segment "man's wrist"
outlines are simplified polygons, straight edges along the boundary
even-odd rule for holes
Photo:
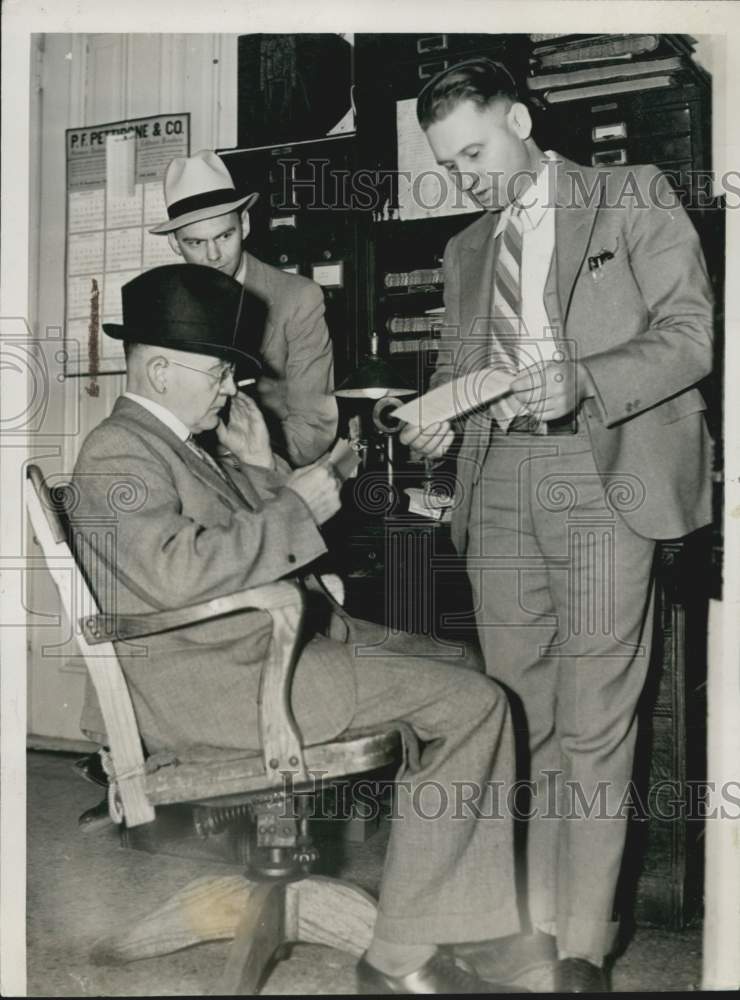
[[[248,453],[241,455],[235,455],[241,465],[248,465],[255,466],[274,471],[276,467],[274,454],[270,452],[268,453],[257,455],[253,453]]]

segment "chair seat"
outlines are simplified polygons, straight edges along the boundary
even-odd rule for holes
[[[225,805],[244,800],[253,794],[273,788],[282,790],[280,775],[267,775],[262,754],[258,751],[219,750],[214,748],[200,748],[178,754],[170,752],[159,753],[147,759],[146,795],[154,806],[184,802],[214,805]],[[381,767],[397,758],[400,752],[404,728],[400,726],[382,731],[350,730],[334,741],[307,747],[303,751],[307,770],[316,776],[317,781],[331,780]],[[294,790],[313,787],[313,781],[294,785]]]

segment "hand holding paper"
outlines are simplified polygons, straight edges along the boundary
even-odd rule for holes
[[[511,384],[514,377],[512,373],[493,367],[487,367],[462,376],[436,388],[416,399],[404,404],[393,412],[393,416],[418,428],[431,429],[431,425],[449,421],[506,395],[511,391]]]
[[[419,456],[430,460],[442,457],[449,448],[454,438],[454,432],[447,420],[422,427],[412,424],[406,424],[400,435],[401,443],[408,446]],[[394,416],[398,412],[394,410]]]
[[[587,368],[578,361],[564,360],[531,365],[518,374],[512,382],[511,389],[514,398],[530,412],[536,413],[541,420],[547,421],[557,419],[572,413],[584,398],[595,395],[596,391]]]

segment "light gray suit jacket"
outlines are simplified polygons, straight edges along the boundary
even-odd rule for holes
[[[296,493],[282,485],[282,476],[262,469],[229,470],[227,480],[190,450],[171,430],[131,399],[119,398],[111,415],[88,435],[75,466],[74,483],[79,501],[71,517],[76,547],[103,612],[138,613],[184,606],[294,575],[326,550],[309,509]],[[117,643],[140,727],[149,751],[199,745],[227,748],[259,747],[256,709],[260,669],[267,654],[272,624],[267,612],[246,612],[127,644]],[[303,736],[307,743],[330,738],[345,729],[355,709],[355,686],[350,657],[339,644],[323,643],[319,652],[308,643],[302,656],[311,660],[310,670],[296,672],[292,702],[299,705]],[[83,715],[82,730],[103,736],[102,722],[94,697],[88,698]],[[300,679],[311,675],[310,688]]]
[[[702,411],[706,406],[695,384],[712,370],[712,294],[697,234],[666,179],[654,165],[589,170],[564,159],[558,165],[555,216],[555,250],[543,297],[551,326],[570,342],[572,354],[586,363],[597,389],[597,398],[587,399],[579,411],[589,430],[596,465],[624,520],[637,534],[654,539],[680,537],[709,522],[711,515],[711,441]],[[449,241],[445,254],[445,329],[432,386],[485,365],[498,241],[493,239],[497,216],[487,213]],[[458,462],[458,495],[452,523],[453,539],[460,552],[465,550],[471,496],[490,439],[490,416],[478,412],[465,420]],[[594,279],[587,259],[604,251],[612,254]]]
[[[245,268],[244,287],[263,301],[267,308],[266,323],[261,348],[267,374],[284,378],[283,392],[263,403],[277,449],[287,457],[295,467],[312,463],[329,448],[336,436],[337,422],[337,405],[334,396],[332,345],[326,324],[323,292],[318,284],[302,276],[287,274],[244,251],[243,258]]]

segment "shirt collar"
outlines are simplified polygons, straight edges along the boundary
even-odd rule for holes
[[[540,224],[548,208],[552,206],[551,190],[554,183],[555,171],[550,167],[542,166],[533,182],[524,193],[521,206],[521,216],[525,230],[533,230]],[[495,238],[504,229],[517,203],[512,203],[500,213],[499,219],[494,234]],[[557,162],[557,154],[549,150],[544,153],[546,160]]]
[[[247,273],[247,260],[246,255],[243,251],[238,271],[234,274],[234,279],[242,284],[245,284]]]
[[[187,440],[190,436],[190,431],[182,421],[169,410],[160,404],[147,398],[129,391],[127,391],[122,395],[143,407],[164,424],[183,442]]]

